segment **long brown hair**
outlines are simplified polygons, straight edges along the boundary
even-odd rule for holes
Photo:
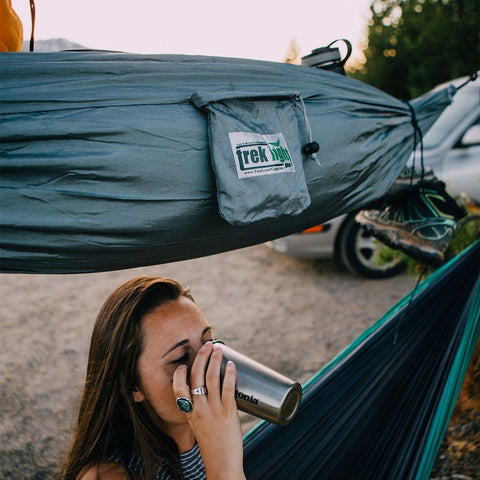
[[[145,276],[132,279],[124,283],[107,298],[98,315],[92,334],[85,385],[81,398],[77,424],[72,442],[60,475],[59,480],[75,480],[88,468],[107,460],[110,451],[119,440],[129,450],[143,459],[143,477],[147,480],[155,479],[158,468],[166,462],[176,478],[183,479],[176,443],[158,428],[158,418],[147,401],[135,403],[132,397],[133,389],[140,385],[137,364],[142,348],[141,319],[156,307],[184,296],[194,301],[188,290],[172,279]],[[127,470],[130,476],[135,478],[134,473]]]

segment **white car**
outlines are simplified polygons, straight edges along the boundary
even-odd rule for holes
[[[452,103],[441,115],[423,139],[424,149],[423,156],[425,165],[433,168],[435,175],[446,183],[447,189],[453,195],[465,193],[480,205],[480,78],[457,91]],[[352,212],[302,232],[268,242],[267,245],[279,252],[298,258],[337,258],[353,273],[371,278],[385,278],[395,275],[404,269],[404,263],[401,257],[393,255],[387,258],[383,244],[362,229],[354,220],[356,212]],[[416,151],[416,168],[420,168],[420,150]],[[467,78],[462,78],[447,84],[461,85]]]

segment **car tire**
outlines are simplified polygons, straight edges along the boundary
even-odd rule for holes
[[[386,247],[377,240],[369,233],[364,230],[362,226],[355,221],[356,212],[347,215],[338,233],[336,244],[336,250],[337,256],[350,272],[360,276],[375,279],[387,278],[395,276],[404,270],[406,266],[404,258],[400,255],[394,255],[392,259],[386,262],[380,260],[379,255],[380,250]]]

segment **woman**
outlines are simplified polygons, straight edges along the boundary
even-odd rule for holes
[[[92,334],[86,381],[80,405],[79,418],[72,443],[59,480],[191,479],[244,479],[243,466],[242,434],[234,393],[236,374],[235,367],[230,361],[227,365],[222,386],[220,382],[221,350],[214,347],[211,327],[187,290],[174,280],[158,277],[139,277],[126,282],[112,293],[101,308]]]

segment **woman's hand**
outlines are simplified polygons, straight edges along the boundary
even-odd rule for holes
[[[220,383],[220,371],[222,359],[222,349],[207,341],[199,351],[192,365],[190,377],[191,386],[187,385],[187,376],[188,368],[184,365],[177,367],[173,377],[173,389],[176,397],[181,396],[192,398],[194,406],[192,411],[185,414],[199,446],[205,466],[208,480],[241,480],[245,479],[243,471],[243,454],[242,435],[235,397],[236,369],[232,362],[228,362],[225,371],[223,387]],[[189,389],[201,387],[206,385],[208,393],[204,395],[192,395]]]

